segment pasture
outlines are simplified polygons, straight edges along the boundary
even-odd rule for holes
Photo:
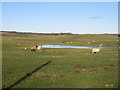
[[[117,88],[118,86],[118,52],[117,48],[107,49],[102,49],[100,53],[101,54],[91,54],[91,49],[44,49],[44,51],[36,51],[34,52],[30,51],[31,46],[38,45],[46,45],[50,44],[55,45],[62,45],[83,46],[98,46],[102,43],[104,48],[105,47],[118,47],[118,37],[110,35],[79,35],[41,35],[21,34],[17,34],[3,33],[2,36],[2,87],[5,88],[9,86],[24,76],[28,73],[34,70],[45,63],[49,61],[51,61],[51,63],[50,63],[41,69],[37,71],[30,76],[13,87],[14,88]],[[27,47],[27,50],[23,49]],[[73,42],[71,43],[68,42]]]

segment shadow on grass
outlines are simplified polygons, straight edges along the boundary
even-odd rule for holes
[[[2,90],[6,90],[10,89],[16,85],[18,84],[29,76],[30,76],[37,71],[50,63],[52,62],[50,61],[48,61],[48,62],[42,65],[29,73],[24,76],[14,83],[8,87],[7,88],[3,88]]]

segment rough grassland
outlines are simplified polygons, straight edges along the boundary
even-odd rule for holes
[[[2,39],[2,65],[3,65],[2,69],[3,69],[2,73],[3,77],[2,76],[3,82],[3,88],[5,88],[9,86],[25,75],[48,61],[52,61],[51,63],[36,72],[15,86],[13,87],[18,88],[70,88],[114,88],[118,87],[118,52],[117,48],[109,49],[102,49],[101,53],[99,54],[91,54],[91,50],[89,49],[45,49],[43,52],[39,51],[32,52],[30,51],[30,47],[34,45],[33,42],[37,45],[51,44],[64,45],[85,46],[98,46],[102,43],[104,47],[117,47],[118,43],[117,39],[119,39],[115,36],[109,35],[60,35],[56,36],[48,35],[33,35],[25,34],[27,35],[19,34],[3,34]],[[24,50],[25,47],[29,48],[27,49],[29,50]],[[67,42],[74,42],[72,43],[65,43]],[[94,40],[95,42],[92,41]],[[87,43],[90,42],[89,44]]]

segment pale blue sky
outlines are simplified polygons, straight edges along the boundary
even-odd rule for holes
[[[102,33],[106,32],[111,33],[118,33],[118,3],[116,2],[15,2],[5,2],[2,4],[2,8],[3,26],[3,30],[14,30],[22,32],[28,31],[29,32],[53,32],[51,33],[59,32],[63,32],[82,33]]]

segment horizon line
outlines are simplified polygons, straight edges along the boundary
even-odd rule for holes
[[[80,33],[68,32],[39,32],[27,31],[17,31],[13,30],[7,31],[8,30],[4,30],[0,31],[1,32],[9,32],[22,33],[37,33],[35,34],[39,33],[37,34],[42,33],[47,33],[45,34],[49,33],[53,34],[51,33],[55,34],[54,33],[56,34],[61,33],[65,34],[64,33],[77,34],[120,34],[118,33],[114,33],[116,32],[112,33],[107,32],[101,33]]]

